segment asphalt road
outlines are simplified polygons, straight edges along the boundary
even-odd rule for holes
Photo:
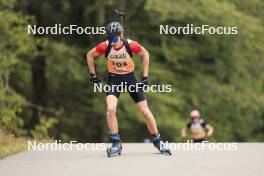
[[[136,144],[123,144],[123,152],[121,156],[119,156],[108,158],[104,150],[90,151],[84,150],[80,151],[76,150],[70,151],[29,151],[11,156],[0,160],[0,176],[80,176],[84,175],[89,176],[112,176],[116,175],[133,176],[137,175],[164,176],[174,175],[179,176],[185,175],[206,176],[264,176],[264,143],[246,143],[238,144],[238,150],[234,151],[212,151],[208,150],[200,151],[181,151],[174,150],[172,156],[169,156],[158,154],[157,150],[150,144]]]

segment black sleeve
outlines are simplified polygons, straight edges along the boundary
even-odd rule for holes
[[[187,127],[189,130],[191,126],[191,122],[190,121],[187,125]]]
[[[207,124],[204,120],[200,120],[202,121],[200,123],[203,128],[205,128]]]

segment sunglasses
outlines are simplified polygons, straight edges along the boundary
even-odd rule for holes
[[[116,43],[122,40],[121,39],[120,37],[111,37],[110,39],[111,43]]]

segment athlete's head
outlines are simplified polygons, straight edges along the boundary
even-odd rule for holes
[[[200,112],[199,111],[195,109],[196,110],[192,110],[190,113],[190,116],[192,120],[195,120],[200,118]]]
[[[108,39],[111,43],[113,46],[118,45],[120,44],[124,36],[123,31],[124,33],[124,30],[121,24],[117,22],[111,22],[111,23],[107,25],[106,30],[106,34]]]

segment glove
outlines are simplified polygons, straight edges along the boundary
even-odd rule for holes
[[[148,77],[146,76],[142,76],[142,78],[140,82],[142,85],[143,83],[143,87],[145,85],[149,85],[148,81]]]
[[[101,81],[95,74],[90,74],[91,76],[91,83],[93,84],[97,84],[98,86],[101,82]]]

